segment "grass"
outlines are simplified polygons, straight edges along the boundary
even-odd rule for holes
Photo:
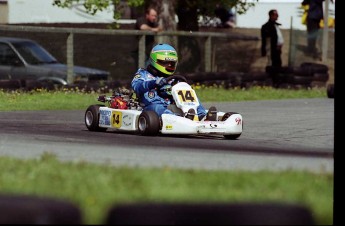
[[[109,208],[114,205],[126,203],[157,202],[169,203],[174,202],[194,203],[221,202],[233,203],[240,202],[272,202],[300,204],[310,209],[317,225],[328,225],[333,224],[333,185],[334,175],[326,173],[315,174],[307,172],[290,170],[281,172],[260,171],[256,172],[238,171],[220,171],[182,170],[167,168],[138,168],[116,167],[80,162],[60,162],[53,154],[43,154],[39,159],[23,160],[0,156],[0,192],[7,194],[23,194],[52,197],[69,200],[76,204],[82,211],[85,224],[103,224]],[[100,91],[88,92],[81,90],[65,90],[55,91],[38,90],[30,92],[15,91],[11,92],[0,91],[0,111],[41,110],[78,110],[95,103]],[[195,89],[200,99],[204,102],[264,100],[277,99],[304,98],[327,98],[326,88],[301,89],[297,90],[289,89],[276,89],[269,87],[254,87],[248,90],[240,89],[232,89],[226,90],[219,87],[206,87],[195,85]]]
[[[97,103],[97,98],[101,91],[85,92],[84,90],[72,89],[63,89],[58,91],[37,90],[29,92],[24,92],[18,91],[8,92],[0,91],[0,111],[34,110],[81,110],[92,104]],[[258,100],[284,99],[299,98],[327,98],[327,93],[326,88],[300,89],[277,89],[270,87],[253,87],[249,89],[242,89],[238,88],[230,89],[224,89],[218,86],[208,87],[196,85],[194,87],[199,98],[203,102],[241,101]],[[109,96],[112,93],[108,93]]]
[[[81,209],[84,217],[83,221],[87,224],[100,224],[105,223],[105,217],[109,208],[115,205],[127,203],[143,203],[147,202],[166,203],[234,203],[249,202],[256,203],[271,202],[302,205],[310,209],[317,224],[324,225],[330,225],[333,221],[333,175],[291,171],[279,172],[260,171],[256,172],[238,171],[220,171],[182,170],[167,168],[134,168],[103,166],[81,162],[77,163],[65,162],[59,162],[52,154],[43,154],[40,159],[32,160],[21,160],[4,157],[0,157],[0,192],[10,194],[25,194],[58,198],[71,201]]]

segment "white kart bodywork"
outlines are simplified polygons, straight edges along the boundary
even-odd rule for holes
[[[240,134],[242,133],[242,117],[239,113],[235,113],[230,116],[227,120],[223,121],[193,121],[189,119],[179,116],[168,114],[162,114],[162,126],[160,132],[163,134],[183,134],[187,135],[208,134],[233,135]],[[108,107],[99,107],[99,127],[117,130],[127,131],[131,131],[138,132],[138,120],[140,115],[142,111],[134,110],[113,109]],[[222,118],[225,113],[223,112],[218,112],[217,116],[219,120]]]
[[[242,134],[243,124],[243,120],[240,114],[233,112],[217,112],[217,120],[213,121],[198,120],[198,116],[196,114],[192,120],[179,115],[163,114],[160,119],[154,114],[157,118],[156,120],[152,120],[148,117],[144,118],[143,122],[149,124],[153,121],[157,124],[158,132],[162,134],[187,135],[222,135],[226,138],[231,139],[236,139]],[[98,118],[98,127],[102,129],[107,129],[123,131],[141,132],[141,125],[143,116],[141,116],[143,112],[142,110],[133,109],[116,109],[105,106],[98,106],[99,113],[98,117],[88,109],[85,114],[85,123],[90,131],[91,122],[97,118]],[[180,82],[172,86],[172,94],[176,104],[175,108],[181,109],[184,115],[192,108],[196,110],[199,105],[199,102],[195,92],[190,85],[185,82]],[[144,125],[144,127],[148,127],[152,125]]]
[[[186,118],[182,118],[178,116],[163,114],[162,117],[162,121],[163,123],[161,131],[162,134],[190,134],[194,135],[201,134],[208,134],[231,135],[236,135],[242,133],[242,116],[239,114],[234,114],[229,117],[226,121],[193,121]],[[222,112],[218,112],[218,117],[222,118],[220,117],[225,114]]]

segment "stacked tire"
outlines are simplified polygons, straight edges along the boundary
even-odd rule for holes
[[[334,98],[334,84],[328,84],[327,89],[327,94],[328,98]]]
[[[14,80],[11,79],[7,80],[0,80],[0,89],[5,90],[16,90],[21,88],[22,86],[22,84],[20,80]]]
[[[325,86],[329,78],[328,67],[327,65],[315,63],[305,62],[301,64],[300,67],[305,76],[311,77],[311,85],[314,86]]]
[[[253,81],[253,77],[249,74],[241,72],[200,72],[193,74],[189,74],[185,76],[187,79],[189,83],[198,84],[202,84],[206,86],[223,85],[227,89],[233,88],[236,87],[245,88],[250,87]]]
[[[266,73],[272,78],[273,86],[277,88],[281,88],[287,86],[302,87],[325,86],[329,78],[328,66],[318,63],[304,62],[298,67],[287,67],[275,68],[271,66],[266,66]]]

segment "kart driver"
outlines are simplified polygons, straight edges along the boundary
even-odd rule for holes
[[[157,113],[160,118],[162,114],[174,114],[168,107],[170,103],[173,103],[173,99],[171,93],[171,84],[168,84],[167,77],[173,75],[176,69],[178,61],[177,51],[169,44],[158,44],[151,49],[149,63],[146,69],[142,68],[139,68],[134,77],[131,83],[133,89],[143,106],[143,111],[153,111]],[[197,109],[197,114],[200,121],[205,117],[205,120],[215,121],[217,111],[215,107],[210,108],[207,115],[205,109],[200,102],[200,104]],[[196,113],[194,109],[190,109],[185,117],[193,120],[194,116]]]

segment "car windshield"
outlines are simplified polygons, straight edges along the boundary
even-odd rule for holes
[[[57,60],[44,49],[44,48],[37,44],[32,42],[28,42],[24,41],[26,42],[17,42],[12,44],[23,57],[26,62],[30,64],[46,64],[57,63]]]

